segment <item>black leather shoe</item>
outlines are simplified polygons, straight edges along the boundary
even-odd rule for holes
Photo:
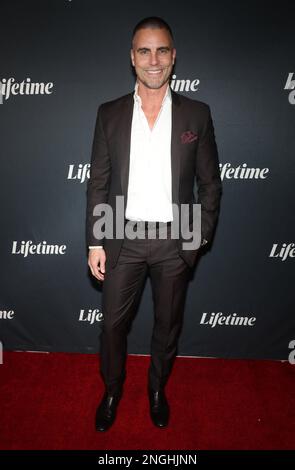
[[[111,427],[115,420],[116,416],[117,407],[123,393],[115,394],[111,394],[106,391],[96,412],[95,423],[96,431],[107,431]]]
[[[148,391],[150,406],[150,415],[153,422],[157,427],[163,427],[167,426],[169,419],[170,412],[168,402],[165,395],[164,390],[158,390],[156,391],[149,388]]]

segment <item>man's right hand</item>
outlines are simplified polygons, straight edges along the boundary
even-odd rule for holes
[[[106,257],[105,250],[102,248],[91,248],[93,249],[89,249],[88,260],[88,265],[90,268],[92,275],[99,280],[102,281],[104,280],[105,267]]]

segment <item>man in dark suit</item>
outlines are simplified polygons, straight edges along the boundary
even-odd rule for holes
[[[137,78],[133,92],[99,106],[92,149],[90,177],[87,188],[87,217],[86,224],[89,253],[88,264],[93,275],[103,283],[103,309],[104,319],[101,337],[101,372],[105,385],[105,392],[96,412],[96,430],[103,431],[108,430],[114,421],[126,374],[127,335],[136,311],[147,273],[151,278],[155,316],[151,344],[151,361],[149,369],[147,390],[150,404],[150,415],[154,424],[159,427],[168,425],[170,410],[164,388],[168,380],[177,351],[177,345],[182,323],[186,291],[192,269],[203,244],[211,243],[218,216],[222,189],[213,123],[209,106],[203,102],[190,99],[175,92],[168,86],[176,56],[171,29],[165,21],[154,16],[143,20],[134,27],[132,40],[131,59]],[[128,226],[138,234],[137,239],[127,235],[110,237],[102,228],[113,222],[113,234],[117,233],[118,215],[123,215],[123,226]],[[201,218],[199,244],[189,249],[185,248],[183,242],[194,238],[194,209],[199,203]],[[94,207],[107,204],[113,211],[104,217]],[[175,208],[180,209],[183,205],[188,206],[188,218],[176,215]],[[183,234],[183,229],[193,228],[191,238]],[[159,233],[164,226],[168,237],[161,239]],[[193,189],[196,180],[198,197],[196,202]],[[123,202],[120,211],[117,204],[118,196]],[[178,230],[178,238],[173,236],[175,225]]]

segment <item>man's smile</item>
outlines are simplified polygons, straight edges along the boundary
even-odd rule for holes
[[[150,75],[159,75],[161,74],[163,70],[161,69],[157,69],[159,70],[146,70],[146,74],[147,73]]]

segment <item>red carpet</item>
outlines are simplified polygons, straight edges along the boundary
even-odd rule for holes
[[[170,404],[171,416],[169,427],[158,430],[150,421],[146,388],[149,357],[137,356],[128,356],[126,382],[116,421],[111,429],[105,433],[95,433],[94,428],[94,414],[103,392],[103,383],[98,371],[98,355],[53,353],[49,354],[14,352],[4,352],[4,364],[0,366],[1,386],[0,449],[99,449],[104,450],[119,449],[170,449],[194,449],[294,449],[295,439],[295,413],[294,402],[295,368],[286,362],[243,360],[230,360],[177,358],[166,389],[166,394]]]

